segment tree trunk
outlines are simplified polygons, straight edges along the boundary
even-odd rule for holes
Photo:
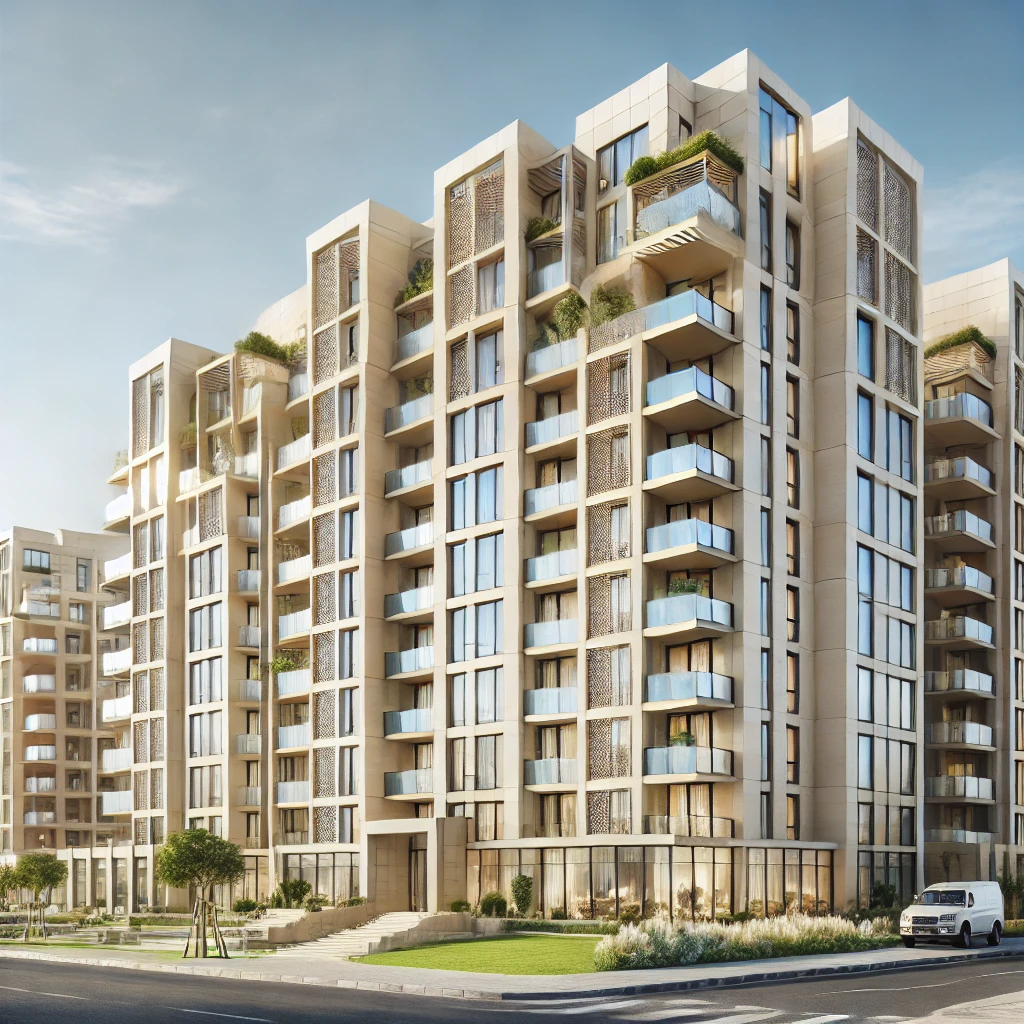
[[[203,958],[207,958],[207,939],[206,924],[207,910],[206,901],[204,896],[199,896],[200,904],[199,931],[197,942],[197,956]]]

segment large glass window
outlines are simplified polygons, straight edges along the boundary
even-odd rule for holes
[[[623,184],[626,171],[637,158],[648,154],[648,126],[644,125],[596,151],[599,176],[598,189],[599,196],[610,188]]]
[[[874,407],[872,397],[858,391],[857,402],[857,446],[858,454],[869,461],[873,460],[874,420]]]
[[[873,321],[861,315],[857,315],[857,344],[858,374],[874,381],[875,367],[874,326]]]

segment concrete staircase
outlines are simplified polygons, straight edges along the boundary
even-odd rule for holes
[[[279,949],[274,958],[275,962],[283,958],[303,958],[314,956],[345,958],[362,956],[374,951],[381,940],[411,930],[432,915],[422,912],[395,912],[384,914],[358,927],[337,932],[312,941],[289,947]]]

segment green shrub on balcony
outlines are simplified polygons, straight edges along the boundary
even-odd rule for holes
[[[236,351],[249,353],[273,360],[288,365],[291,360],[290,346],[282,346],[267,335],[253,330],[244,338],[236,342],[234,347]]]
[[[396,307],[422,294],[432,291],[433,287],[433,273],[434,269],[433,258],[420,258],[414,265],[408,276],[408,283],[398,292],[395,302]]]
[[[554,230],[559,225],[549,218],[541,216],[530,218],[527,224],[525,235],[525,239],[527,243],[531,242],[542,235]]]
[[[181,429],[180,436],[180,447],[184,450],[190,450],[196,448],[197,444],[197,423],[193,421],[188,423]]]
[[[701,592],[703,588],[703,582],[698,579],[678,578],[670,581],[668,589],[669,596],[676,596],[690,594],[697,594]]]
[[[938,340],[924,350],[924,357],[928,358],[947,350],[972,343],[976,344],[988,355],[994,359],[997,353],[997,348],[994,342],[988,338],[975,325],[967,325],[959,330]]]
[[[575,337],[579,329],[585,324],[587,316],[587,305],[578,293],[572,292],[564,297],[554,308],[553,321],[558,333],[560,340],[567,340]]]
[[[297,654],[295,656],[289,655],[280,655],[271,660],[265,667],[276,676],[277,674],[308,668],[309,664],[308,657]]]
[[[696,739],[692,733],[684,730],[672,736],[669,742],[670,746],[682,746],[687,747],[696,745]]]
[[[635,301],[630,293],[620,289],[606,289],[597,285],[591,294],[591,326],[595,327],[635,309]]]
[[[738,173],[742,173],[744,169],[744,160],[730,143],[713,131],[708,130],[698,134],[673,150],[662,153],[656,157],[647,156],[639,157],[626,172],[624,179],[627,185],[633,185],[657,173],[683,161],[704,152],[709,152]]]

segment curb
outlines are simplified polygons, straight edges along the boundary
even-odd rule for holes
[[[582,999],[725,988],[756,984],[764,985],[818,977],[850,975],[921,968],[1000,958],[1024,958],[1024,949],[987,950],[972,954],[964,953],[913,961],[901,960],[866,964],[834,965],[775,971],[757,971],[742,975],[647,983],[573,991],[559,990],[551,991],[503,992],[431,986],[426,984],[396,984],[381,982],[360,982],[350,979],[329,980],[315,976],[258,973],[221,968],[108,959],[73,958],[40,952],[0,949],[0,958],[29,960],[206,977],[217,977],[245,981],[254,981],[473,1000],[496,1001],[578,1000]]]

